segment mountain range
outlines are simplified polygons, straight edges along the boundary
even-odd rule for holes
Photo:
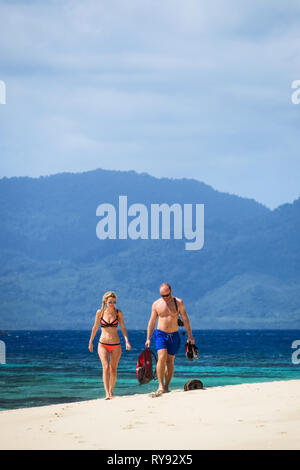
[[[273,210],[254,200],[218,191],[205,183],[192,179],[155,178],[145,173],[128,172],[97,169],[81,173],[63,173],[36,178],[26,177],[1,178],[0,183],[1,250],[0,260],[0,329],[90,329],[104,292],[114,289],[118,296],[118,305],[123,311],[128,329],[146,329],[152,303],[159,295],[159,285],[163,282],[170,282],[174,295],[183,299],[193,328],[223,328],[227,329],[242,328],[300,328],[300,197],[292,203],[284,204]],[[96,228],[99,218],[96,214],[97,206],[107,203],[117,207],[120,195],[127,195],[128,204],[143,204],[149,208],[153,204],[204,204],[204,247],[197,251],[186,251],[185,240],[174,239],[171,229],[171,239],[112,239],[100,240],[96,235]]]

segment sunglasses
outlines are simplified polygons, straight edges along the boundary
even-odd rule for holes
[[[171,294],[171,292],[167,293],[169,294],[161,294],[161,297],[166,298],[164,297],[169,297]]]
[[[116,301],[109,301],[108,304],[116,304]]]

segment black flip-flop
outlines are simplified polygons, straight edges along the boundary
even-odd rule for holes
[[[198,349],[196,345],[194,344],[192,344],[193,356],[196,360],[197,359],[199,358]]]
[[[185,346],[186,350],[186,356],[188,360],[193,361],[194,357],[192,345],[190,342],[187,342]]]

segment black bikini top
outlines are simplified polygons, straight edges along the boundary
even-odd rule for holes
[[[110,323],[105,320],[104,320],[103,316],[101,317],[100,322],[102,328],[111,327],[117,327],[118,325],[119,320],[118,319],[118,308],[117,310],[117,314],[115,320],[114,320],[111,322]]]

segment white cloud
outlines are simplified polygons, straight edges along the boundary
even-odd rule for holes
[[[265,1],[213,0],[209,2],[190,0],[127,0],[98,0],[54,0],[46,2],[1,1],[0,6],[1,27],[0,36],[0,78],[7,83],[7,105],[1,108],[0,175],[29,174],[82,170],[97,167],[144,170],[156,175],[196,177],[218,188],[249,194],[271,205],[279,202],[275,189],[280,183],[279,161],[283,174],[300,175],[300,165],[298,155],[300,106],[291,108],[290,87],[292,80],[299,78],[299,2],[293,1],[283,4],[277,0]],[[282,202],[298,197],[298,185],[296,181],[281,190]],[[256,184],[259,171],[266,175],[259,189]],[[273,162],[277,170],[269,168]]]

